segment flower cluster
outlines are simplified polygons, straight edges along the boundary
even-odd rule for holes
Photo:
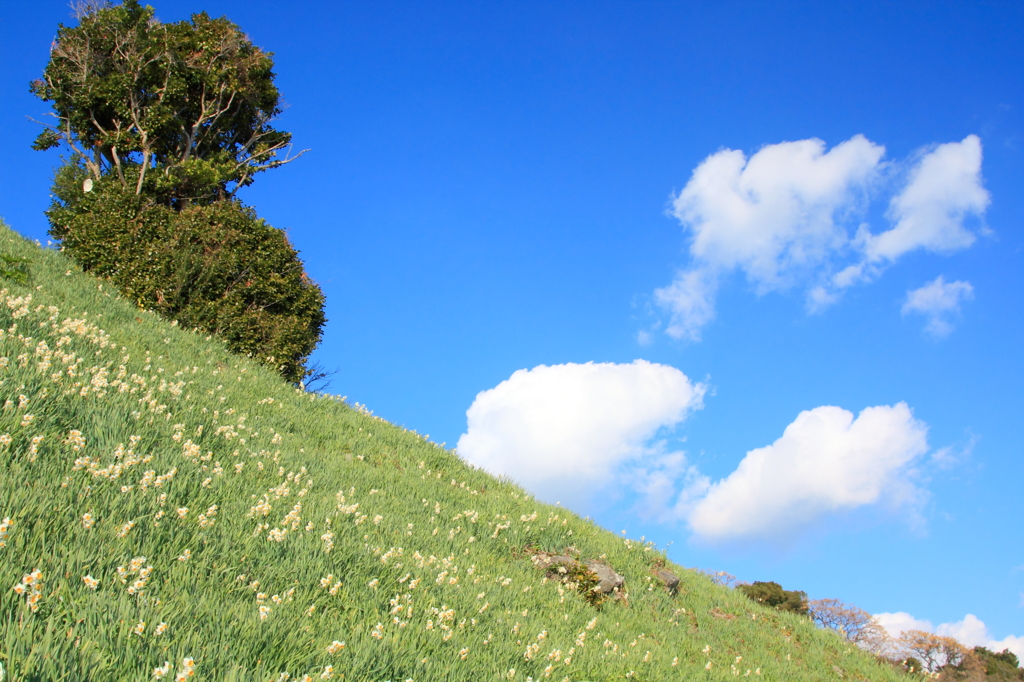
[[[146,557],[140,556],[132,559],[129,563],[127,567],[122,565],[117,567],[117,573],[122,583],[126,584],[133,574],[137,576],[135,580],[128,586],[127,590],[128,594],[140,596],[144,593],[154,568],[150,565],[144,565],[146,562]]]
[[[9,530],[15,524],[9,517],[5,517],[0,523],[0,548],[5,547],[7,542]]]
[[[26,596],[26,601],[28,606],[33,613],[37,612],[39,608],[39,603],[42,598],[42,591],[44,586],[43,575],[40,569],[37,568],[30,573],[23,576],[21,582],[14,586],[13,591],[17,594]]]
[[[197,521],[200,528],[208,528],[214,525],[216,519],[215,518],[218,512],[218,505],[211,505],[204,514],[199,514]]]
[[[187,657],[182,659],[181,663],[180,663],[178,672],[175,677],[175,682],[185,682],[195,674],[195,664],[193,658]]]
[[[70,445],[73,451],[76,452],[80,451],[86,447],[86,441],[81,431],[77,430],[70,430],[70,431],[65,441],[66,444]]]
[[[330,553],[334,546],[334,535],[332,531],[327,531],[320,537],[323,542],[323,551],[326,553]]]

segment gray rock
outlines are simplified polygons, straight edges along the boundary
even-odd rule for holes
[[[609,594],[617,590],[621,590],[624,585],[624,578],[620,575],[609,565],[600,561],[594,560],[590,560],[586,562],[586,567],[597,576],[600,582],[597,589],[604,594]]]
[[[578,563],[569,556],[546,554],[548,553],[540,552],[532,557],[532,561],[537,568],[543,570],[559,566],[565,566],[570,567]]]
[[[663,582],[666,588],[671,595],[677,594],[680,582],[680,578],[671,572],[663,568],[653,570],[654,575]]]

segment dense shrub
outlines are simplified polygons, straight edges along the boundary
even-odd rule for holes
[[[21,284],[28,284],[29,280],[28,259],[13,256],[6,253],[0,253],[0,277],[9,279]]]
[[[973,650],[973,655],[979,662],[985,673],[986,677],[991,678],[991,682],[996,682],[1024,680],[1024,669],[1019,668],[1019,660],[1013,652],[1006,650],[998,653],[977,645]]]
[[[84,269],[112,281],[126,297],[143,308],[153,310],[185,327],[220,336],[233,352],[251,356],[280,372],[287,379],[300,382],[306,374],[304,363],[317,344],[325,321],[323,293],[305,274],[302,263],[283,231],[272,227],[237,200],[223,200],[176,210],[124,189],[107,176],[85,193],[79,181],[83,174],[80,167],[70,163],[61,170],[55,183],[56,201],[47,214],[51,223],[51,233]]]
[[[806,593],[802,591],[792,591],[784,590],[781,585],[775,582],[760,582],[756,581],[752,584],[737,585],[737,589],[753,600],[764,605],[782,611],[786,611],[803,615],[808,615],[808,605]]]

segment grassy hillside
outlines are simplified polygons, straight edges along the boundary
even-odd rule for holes
[[[448,450],[333,397],[299,392],[257,364],[227,353],[220,342],[171,325],[120,300],[109,286],[82,273],[61,254],[38,248],[0,225],[0,251],[32,259],[30,284],[0,283],[0,490],[0,660],[10,680],[299,680],[400,681],[467,680],[716,680],[748,675],[768,680],[890,680],[903,676],[799,617],[768,611],[698,573],[668,564],[681,579],[679,593],[672,596],[650,572],[665,556],[649,545],[620,538],[563,509],[538,503],[520,488],[468,466]],[[545,576],[531,561],[530,550],[564,551],[571,546],[583,560],[602,558],[625,578],[627,597],[593,606],[580,592]]]

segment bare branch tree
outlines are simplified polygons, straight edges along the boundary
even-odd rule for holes
[[[934,673],[946,666],[956,667],[962,664],[971,652],[954,638],[946,637],[923,631],[915,630],[907,630],[895,641],[901,651],[913,656],[920,661],[927,671]]]
[[[886,631],[871,614],[859,608],[836,599],[822,599],[820,600],[811,600],[808,605],[808,612],[813,621],[821,627],[835,631],[851,642],[867,650],[877,654],[884,654],[890,647],[890,639]]]
[[[80,21],[86,16],[101,10],[109,8],[112,4],[107,0],[72,0],[68,5],[71,9],[71,15]]]
[[[738,583],[736,576],[735,576],[724,571],[716,571],[708,569],[701,569],[697,571],[709,578],[716,584],[728,587],[735,587]]]

